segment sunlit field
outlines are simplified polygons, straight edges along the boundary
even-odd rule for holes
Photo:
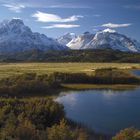
[[[96,69],[110,68],[125,69],[140,69],[140,64],[122,63],[1,63],[0,66],[0,78],[8,77],[14,75],[26,73],[32,73],[43,74],[47,74],[55,72],[79,73],[86,73],[90,74],[91,73]]]

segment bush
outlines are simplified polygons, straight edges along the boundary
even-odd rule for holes
[[[16,126],[23,122],[25,121],[23,120],[27,120],[32,124],[38,129],[46,129],[46,128],[51,126],[55,123],[57,123],[64,117],[64,113],[63,106],[58,104],[59,103],[54,102],[50,99],[35,99],[27,100],[9,99],[1,99],[0,106],[0,125],[2,128],[12,123],[12,125]]]
[[[51,75],[50,76],[52,80],[53,78],[53,81],[60,83],[78,83],[95,84],[139,84],[140,82],[140,78],[136,76],[132,75],[132,74],[125,70],[111,69],[97,69],[96,71],[95,69],[95,74],[93,75],[88,75],[85,73],[58,73],[58,72]]]
[[[49,92],[48,92],[50,89],[59,88],[59,83],[58,83],[52,79],[47,75],[43,75],[39,76],[33,73],[26,73],[28,74],[17,75],[19,76],[14,76],[0,80],[0,93],[4,94],[13,95],[11,94],[18,95],[23,94],[27,93],[25,94],[32,93],[30,94],[41,93],[48,93],[49,95]]]
[[[139,84],[140,82],[140,78],[136,76],[133,75],[127,71],[123,70],[111,69],[97,69],[99,70],[95,70],[95,74],[93,75],[88,75],[85,73],[62,73],[58,72],[48,75],[37,75],[33,73],[29,73],[17,76],[15,76],[7,78],[0,80],[0,94],[5,95],[22,95],[39,94],[37,93],[49,95],[53,93],[49,91],[52,90],[56,92],[57,89],[61,88],[61,84],[64,83],[72,83],[77,84],[75,83],[86,84],[84,83],[89,84]]]
[[[84,130],[71,127],[64,121],[65,115],[63,108],[63,106],[55,102],[50,99],[5,99],[1,98],[0,101],[0,139],[3,140],[86,140],[87,136]]]
[[[128,129],[121,130],[117,135],[112,138],[112,140],[139,140],[140,138],[140,130],[133,128],[126,128]]]
[[[77,129],[73,131],[66,123],[65,120],[62,120],[60,123],[60,124],[52,126],[50,129],[49,127],[47,131],[48,133],[48,140],[87,140],[87,136],[85,132],[86,131],[84,131],[81,129]]]

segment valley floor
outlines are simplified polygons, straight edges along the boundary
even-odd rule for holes
[[[83,73],[92,74],[93,71],[97,69],[113,68],[122,69],[140,69],[140,64],[138,63],[0,63],[0,79],[3,78],[8,77],[13,75],[17,75],[25,73],[29,73],[46,74],[56,72],[73,73]]]

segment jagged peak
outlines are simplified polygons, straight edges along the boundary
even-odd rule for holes
[[[99,31],[95,34],[94,34],[87,32],[84,33],[79,36],[74,40],[67,44],[68,47],[72,49],[93,49],[102,48],[106,47],[106,46],[111,48],[111,49],[123,51],[140,52],[140,44],[124,35],[116,32],[117,31],[107,28],[109,29],[107,29],[100,31]]]
[[[29,28],[31,27],[26,26],[22,20],[21,19],[13,18],[15,19],[7,20],[6,20],[0,23],[0,53],[3,52],[15,52],[32,49],[32,48],[44,50],[50,50],[54,49],[58,50],[67,49],[67,47],[58,43],[57,41],[51,38],[48,38],[46,35],[38,33],[32,32],[33,31]]]
[[[75,38],[76,36],[76,34],[74,33],[65,33],[62,37]]]
[[[21,33],[21,34],[26,32],[30,33],[29,32],[31,33],[32,32],[30,28],[24,24],[23,20],[22,20],[18,18],[14,18],[10,20],[5,20],[0,23],[0,26],[1,34],[5,34],[7,32],[11,33],[12,35],[12,33],[17,34]]]
[[[24,25],[24,24],[23,20],[22,20],[18,18],[13,18],[9,23],[13,24],[17,24]]]
[[[92,34],[88,31],[87,31],[82,34],[87,35]]]
[[[75,33],[66,33],[63,35],[75,35]]]
[[[0,24],[1,26],[12,25],[24,25],[24,24],[23,20],[22,20],[18,18],[13,18],[10,20],[3,20]]]

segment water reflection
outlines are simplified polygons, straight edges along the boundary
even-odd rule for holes
[[[131,71],[134,75],[139,76],[140,76],[140,70],[131,70],[130,73]]]
[[[77,102],[77,96],[76,98],[77,94],[72,94],[71,92],[71,96],[64,96],[67,95],[63,93],[62,95],[61,93],[61,97],[63,98],[57,98],[56,101],[59,102],[64,102],[68,104],[70,106],[75,106]],[[63,94],[64,97],[62,97]]]
[[[61,93],[61,96],[56,99],[56,100],[64,105],[67,117],[72,119],[78,122],[81,122],[92,128],[98,132],[100,132],[108,134],[113,134],[120,130],[121,129],[128,127],[134,126],[140,128],[140,109],[139,111],[140,103],[140,88],[137,88],[139,89],[121,91],[113,90],[97,90],[77,91],[65,92]]]

